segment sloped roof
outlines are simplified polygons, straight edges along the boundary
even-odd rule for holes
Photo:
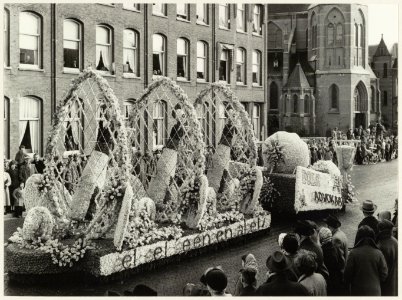
[[[310,86],[308,82],[305,74],[302,68],[300,63],[298,62],[292,72],[288,79],[288,81],[286,85],[287,88],[310,88]]]
[[[292,4],[268,4],[268,14],[285,13],[291,13],[305,11],[308,9],[309,4],[298,4],[294,3]]]
[[[398,69],[398,59],[397,56],[394,60],[394,62],[392,68],[394,69]]]
[[[377,77],[373,71],[370,65],[368,65],[368,70],[370,73],[370,79],[376,79]]]
[[[378,43],[377,45],[369,45],[368,48],[368,53],[369,57],[372,57],[375,53],[378,47]]]
[[[382,37],[381,40],[374,55],[375,56],[390,56],[389,50],[388,49]],[[382,48],[382,52],[381,50]]]

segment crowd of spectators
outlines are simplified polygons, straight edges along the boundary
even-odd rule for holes
[[[306,140],[310,150],[311,155],[311,164],[313,164],[319,160],[330,160],[337,164],[337,158],[335,149],[337,145],[347,144],[356,146],[355,163],[360,165],[388,161],[398,158],[398,137],[388,133],[380,123],[375,124],[377,125],[372,125],[368,128],[364,129],[360,126],[354,130],[350,129],[345,133],[335,128],[331,131],[331,137],[323,138],[310,138]]]

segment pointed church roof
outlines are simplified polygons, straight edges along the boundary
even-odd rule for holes
[[[287,88],[310,88],[310,86],[308,82],[305,74],[301,66],[300,62],[298,62],[292,72],[288,79],[288,81],[286,85]]]
[[[380,42],[374,55],[375,56],[390,56],[390,54],[388,49],[382,37]]]

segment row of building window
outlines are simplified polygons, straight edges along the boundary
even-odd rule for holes
[[[30,12],[20,12],[20,20],[19,46],[20,50],[20,67],[41,68],[41,62],[41,21],[39,16]],[[67,19],[63,23],[63,44],[64,66],[65,70],[78,70],[82,68],[82,49],[83,39],[82,26],[77,20]],[[108,25],[96,25],[96,59],[95,66],[98,71],[114,74],[115,68],[113,53],[113,31]],[[139,58],[139,33],[131,29],[125,29],[123,33],[123,56],[122,61],[123,73],[131,74],[140,77]],[[153,74],[167,76],[166,37],[160,34],[154,34],[152,39],[153,55]],[[190,62],[189,58],[190,48],[189,41],[180,37],[177,41],[177,75],[178,79],[190,80]],[[197,81],[208,81],[208,43],[201,41],[197,41]],[[221,52],[219,59],[219,80],[230,82],[230,65],[233,59],[229,50],[225,48]],[[246,50],[238,47],[236,54],[236,82],[246,84]],[[261,58],[261,52],[254,50],[252,54],[252,77],[253,84],[262,85]],[[5,64],[9,65],[8,55],[10,46],[5,42]],[[8,36],[8,27],[5,27],[6,37]]]
[[[39,98],[28,96],[19,99],[19,124],[18,143],[25,146],[28,153],[41,153],[42,129],[42,102]],[[81,125],[84,123],[82,111],[84,104],[77,102],[71,103],[68,116],[65,118],[64,123],[65,134],[64,147],[66,151],[74,151],[83,150],[84,127]],[[164,146],[168,139],[168,110],[166,101],[160,100],[153,103],[153,149],[157,149]],[[227,119],[224,104],[220,104],[218,108],[216,117],[211,116],[212,113],[208,106],[208,102],[197,109],[197,113],[198,119],[201,123],[206,145],[212,145],[210,133],[210,128],[216,128],[217,131],[222,131]],[[10,130],[9,124],[10,118],[10,103],[8,98],[4,96],[4,154],[8,157]],[[252,123],[257,137],[260,138],[261,126],[261,104],[253,103],[252,110]],[[124,115],[127,127],[132,127],[129,123],[129,119],[131,108],[135,101],[134,99],[128,99],[124,104]],[[133,142],[132,147],[141,148],[141,126],[139,121],[133,132],[137,132],[137,136],[131,139]],[[96,121],[99,122],[103,120],[101,109],[97,108],[97,116]],[[211,121],[217,123],[215,127],[211,123]],[[243,103],[247,110],[248,103]]]

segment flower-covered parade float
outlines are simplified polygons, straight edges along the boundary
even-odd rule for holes
[[[77,274],[99,279],[156,266],[192,253],[269,230],[271,218],[261,207],[258,201],[263,179],[261,169],[256,166],[256,144],[251,124],[243,107],[231,91],[216,84],[210,85],[198,95],[195,103],[205,104],[218,97],[225,98],[227,122],[221,125],[213,153],[208,154],[200,115],[181,88],[168,78],[158,77],[133,104],[128,118],[123,118],[119,101],[106,81],[97,72],[87,69],[74,80],[70,89],[59,105],[46,148],[44,174],[33,175],[26,183],[26,203],[27,215],[23,224],[10,238],[6,248],[5,263],[11,280],[21,280],[53,277],[57,274]],[[205,113],[221,113],[212,109]],[[208,165],[206,154],[212,163]]]
[[[264,173],[264,185],[261,193],[260,200],[264,208],[269,210],[274,214],[292,214],[307,211],[314,211],[330,209],[340,209],[344,208],[345,203],[353,201],[354,193],[354,188],[350,181],[346,182],[344,180],[351,180],[347,173],[350,169],[353,162],[353,153],[351,154],[349,150],[337,150],[340,170],[332,161],[323,160],[317,161],[314,165],[310,166],[310,154],[307,144],[295,133],[283,132],[279,131],[266,139],[263,144],[263,158],[266,169]]]

